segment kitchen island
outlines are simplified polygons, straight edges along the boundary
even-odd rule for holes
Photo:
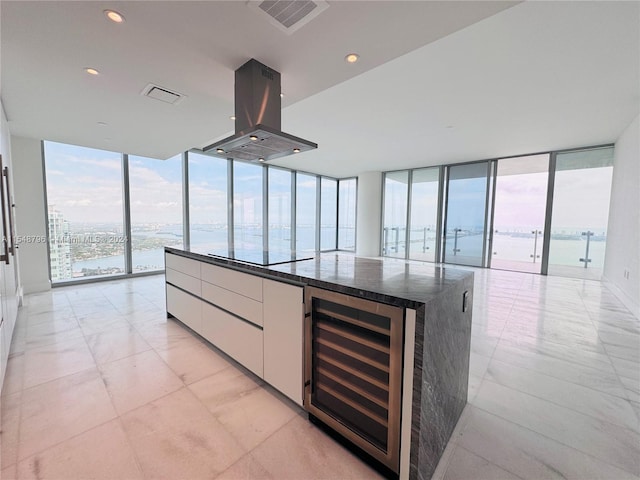
[[[310,412],[310,418],[330,427],[361,448],[391,476],[415,479],[430,479],[466,403],[470,345],[473,274],[466,271],[395,259],[372,259],[337,253],[318,254],[315,258],[266,265],[166,247],[167,314],[173,316]],[[339,431],[346,425],[348,432]]]

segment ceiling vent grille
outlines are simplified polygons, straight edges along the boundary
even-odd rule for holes
[[[156,100],[175,105],[182,101],[186,96],[177,92],[150,83],[145,87],[141,93],[143,95]]]
[[[291,34],[296,31],[323,12],[329,5],[325,0],[250,0],[246,3],[250,8],[267,18],[269,22],[287,34]]]

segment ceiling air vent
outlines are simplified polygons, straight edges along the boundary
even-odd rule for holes
[[[296,31],[317,16],[330,5],[324,0],[273,0],[269,1],[255,0],[250,0],[246,3],[250,8],[267,18],[269,22],[287,34],[291,34]]]
[[[184,99],[187,96],[153,84],[149,84],[142,90],[141,94],[150,98],[158,100],[167,103],[175,105]]]

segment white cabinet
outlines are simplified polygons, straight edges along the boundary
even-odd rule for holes
[[[261,329],[248,322],[242,320],[218,308],[207,303],[203,303],[202,312],[203,310],[202,336],[257,375],[263,379],[263,333]]]
[[[231,269],[202,263],[202,280],[211,284],[216,285],[259,302],[263,301],[262,292],[262,278],[258,276],[241,272]]]
[[[303,294],[303,287],[283,283],[264,279],[263,284],[264,370],[264,380],[301,406],[303,401],[303,321],[304,317]]]
[[[300,405],[303,401],[303,322],[304,318],[303,287],[264,278],[260,276],[191,259],[166,252],[166,276],[167,312],[182,322],[231,357]]]
[[[174,287],[174,286],[167,284],[166,289],[167,311],[172,315],[196,332],[200,333],[202,329],[202,301],[198,298]]]

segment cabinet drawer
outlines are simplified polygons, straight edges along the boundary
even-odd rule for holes
[[[167,311],[176,318],[196,332],[201,334],[202,326],[202,301],[170,285],[166,285],[166,291]]]
[[[262,278],[257,276],[243,273],[230,269],[206,264],[202,264],[202,279],[209,283],[226,289],[262,303]]]
[[[263,326],[263,304],[257,301],[226,289],[209,283],[202,280],[202,298],[218,306],[223,309],[235,314],[259,326]]]
[[[196,278],[200,279],[201,274],[200,269],[201,263],[197,261],[177,255],[169,253],[165,253],[165,267],[168,269],[172,269],[183,273]]]
[[[201,296],[201,281],[198,279],[167,267],[165,273],[166,281],[174,285],[194,294],[194,295]]]
[[[202,303],[203,318],[202,327],[202,336],[261,378],[263,377],[263,333],[261,329],[252,325],[208,304]]]

